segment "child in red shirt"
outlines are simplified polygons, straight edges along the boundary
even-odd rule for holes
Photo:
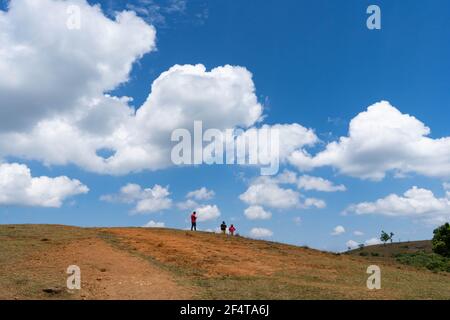
[[[235,231],[236,231],[236,229],[233,224],[232,224],[229,229],[229,233],[233,236]]]

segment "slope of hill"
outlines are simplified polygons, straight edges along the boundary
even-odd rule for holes
[[[409,254],[421,252],[432,253],[432,245],[430,240],[426,240],[422,241],[414,241],[406,242],[388,243],[385,245],[381,244],[379,245],[367,246],[361,249],[357,249],[349,251],[348,254],[357,255],[361,255],[362,252],[372,255],[372,253],[377,254],[381,257],[392,258],[399,254]]]
[[[195,233],[177,230],[162,229],[122,228],[108,229],[104,228],[88,229],[60,226],[37,225],[0,226],[0,298],[7,299],[448,299],[450,295],[450,274],[433,272],[399,264],[395,260],[326,253],[314,250],[275,243],[208,233]],[[366,288],[367,266],[378,263],[382,271],[382,290],[371,291]],[[81,269],[82,290],[70,292],[65,289],[67,276],[65,272],[69,265],[78,265]]]
[[[379,261],[389,261],[394,260],[400,263],[421,268],[425,268],[429,270],[438,272],[439,271],[450,272],[450,258],[445,258],[432,252],[432,243],[429,241],[417,241],[397,243],[388,243],[384,245],[377,245],[365,247],[347,252],[347,254],[355,256],[355,255],[363,257],[370,257]]]

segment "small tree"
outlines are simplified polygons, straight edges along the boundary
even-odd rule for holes
[[[389,234],[384,231],[382,231],[380,239],[384,244],[384,245],[390,240],[392,244],[394,233],[390,232],[392,233]]]
[[[393,241],[394,233],[392,232],[390,232],[390,236],[389,239],[390,237],[390,242],[393,243]]]
[[[434,230],[434,236],[432,240],[433,251],[438,254],[446,257],[450,257],[450,224],[448,223],[447,223]]]

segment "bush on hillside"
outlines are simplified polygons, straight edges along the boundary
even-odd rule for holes
[[[442,271],[446,272],[450,272],[450,259],[439,255],[434,253],[417,252],[419,253],[410,253],[400,254],[396,255],[396,260],[401,263],[404,264],[416,267],[423,267],[435,272]]]
[[[435,253],[445,257],[449,257],[450,259],[450,224],[448,223],[447,223],[442,226],[434,230],[434,236],[432,240],[433,250]]]

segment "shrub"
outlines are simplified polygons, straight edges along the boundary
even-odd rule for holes
[[[416,267],[423,267],[435,272],[440,271],[450,272],[450,259],[433,253],[417,252],[419,253],[412,253],[400,254],[396,255],[396,260],[401,263],[404,264]]]
[[[447,223],[442,226],[434,230],[434,236],[432,240],[433,250],[435,253],[445,257],[450,257],[450,224],[448,223]]]
[[[370,255],[366,252],[360,252],[359,255],[361,256],[365,256],[363,257]]]

